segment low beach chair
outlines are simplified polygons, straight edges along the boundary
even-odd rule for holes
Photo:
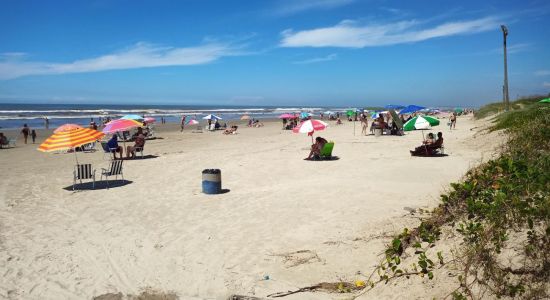
[[[114,160],[110,162],[110,165],[108,169],[102,168],[101,176],[100,179],[102,180],[104,175],[107,181],[107,188],[109,188],[109,177],[111,176],[115,176],[115,180],[118,179],[118,175],[120,175],[124,181],[123,173],[123,169],[122,166],[123,160]]]
[[[83,179],[93,179],[93,187],[95,190],[95,169],[92,169],[92,165],[90,164],[79,164],[75,166],[75,170],[73,172],[74,176],[73,187],[73,191],[75,190],[75,186],[78,179],[79,180],[81,185]]]
[[[9,138],[8,141],[8,147],[16,147],[16,138]]]
[[[334,146],[334,142],[329,142],[325,144],[321,150],[320,155],[320,159],[325,160],[325,159],[329,160],[332,159],[332,153]]]

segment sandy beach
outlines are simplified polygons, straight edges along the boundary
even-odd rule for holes
[[[360,136],[360,125],[346,122],[315,134],[335,142],[334,153],[340,159],[329,161],[305,161],[311,140],[307,135],[283,131],[279,121],[267,122],[260,128],[246,128],[241,121],[237,135],[224,135],[220,132],[193,133],[195,126],[180,132],[176,124],[156,126],[158,139],[147,141],[144,159],[124,160],[125,184],[107,189],[100,183],[95,190],[72,191],[74,154],[43,153],[36,150],[38,145],[24,144],[20,138],[16,148],[0,150],[1,177],[0,188],[0,298],[15,299],[88,299],[108,293],[138,294],[145,289],[175,294],[181,299],[225,299],[234,293],[265,298],[269,294],[318,283],[357,279],[372,271],[387,240],[375,236],[396,231],[415,220],[405,216],[412,209],[434,207],[450,182],[458,180],[472,166],[491,156],[498,138],[477,135],[481,123],[470,116],[459,117],[456,130],[450,131],[443,123],[431,131],[444,133],[446,157],[426,158],[409,156],[409,151],[422,141],[422,132],[414,131],[402,136]],[[365,295],[362,299],[439,297],[445,288],[435,286],[429,291],[411,279],[409,288],[394,290],[389,286],[378,288]],[[223,195],[206,195],[201,192],[201,170],[218,167],[222,172]],[[79,162],[94,164],[98,180],[101,169],[109,165],[101,150],[94,153],[78,153]],[[342,299],[339,294],[301,293],[284,299]],[[40,140],[48,136],[46,131],[39,131]]]

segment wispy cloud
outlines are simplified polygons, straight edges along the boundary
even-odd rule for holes
[[[537,76],[549,76],[550,74],[550,70],[537,70],[539,71],[535,71],[534,74]]]
[[[507,46],[507,51],[509,54],[513,54],[527,51],[531,49],[532,45],[528,43],[522,43],[518,44],[515,44]],[[503,50],[501,49],[499,49],[499,52]]]
[[[366,25],[361,25],[354,21],[345,20],[334,26],[294,32],[291,28],[282,32],[283,37],[280,46],[285,47],[336,47],[359,48],[409,43],[422,41],[434,38],[450,36],[462,34],[472,34],[499,28],[499,22],[497,18],[491,17],[486,17],[479,19],[464,21],[447,22],[436,26],[425,28],[420,28],[424,23],[416,20],[404,21],[389,23],[381,23]]]
[[[338,55],[336,54],[330,54],[324,57],[319,57],[305,60],[292,62],[294,63],[292,64],[309,64],[322,62],[331,61],[337,59]]]
[[[243,54],[241,47],[228,44],[210,42],[199,46],[179,48],[158,46],[146,43],[139,43],[121,51],[93,58],[79,60],[68,63],[38,62],[22,60],[20,55],[3,55],[0,61],[0,80],[11,79],[31,75],[42,75],[76,73],[97,72],[101,71],[144,68],[168,66],[182,66],[206,64],[217,60],[223,57]]]
[[[271,11],[275,15],[284,16],[291,15],[306,11],[313,10],[317,10],[330,9],[338,7],[348,5],[356,0],[280,0],[277,7]]]

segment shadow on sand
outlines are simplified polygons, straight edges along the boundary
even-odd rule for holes
[[[107,180],[97,181],[95,183],[95,189],[93,186],[93,182],[88,182],[78,183],[74,186],[74,190],[76,191],[91,190],[101,190],[111,188],[115,188],[124,186],[133,183],[133,181],[119,179],[117,180],[109,180],[108,184],[107,185]],[[62,189],[69,191],[73,191],[73,186],[72,184]]]

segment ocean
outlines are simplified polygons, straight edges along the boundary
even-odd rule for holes
[[[244,113],[255,119],[275,118],[283,113],[309,112],[315,115],[327,110],[334,111],[345,111],[347,108],[329,107],[280,107],[258,106],[251,107],[243,106],[203,106],[181,105],[103,105],[81,104],[12,104],[0,103],[0,129],[13,129],[20,128],[25,124],[35,129],[45,128],[45,118],[49,119],[49,128],[55,128],[63,124],[72,123],[88,126],[90,122],[94,121],[99,124],[102,118],[108,117],[115,119],[127,114],[134,114],[153,117],[159,122],[161,117],[165,118],[167,122],[180,122],[181,116],[186,114],[188,120],[194,117],[198,119],[209,114],[214,114],[228,121],[238,120]]]

